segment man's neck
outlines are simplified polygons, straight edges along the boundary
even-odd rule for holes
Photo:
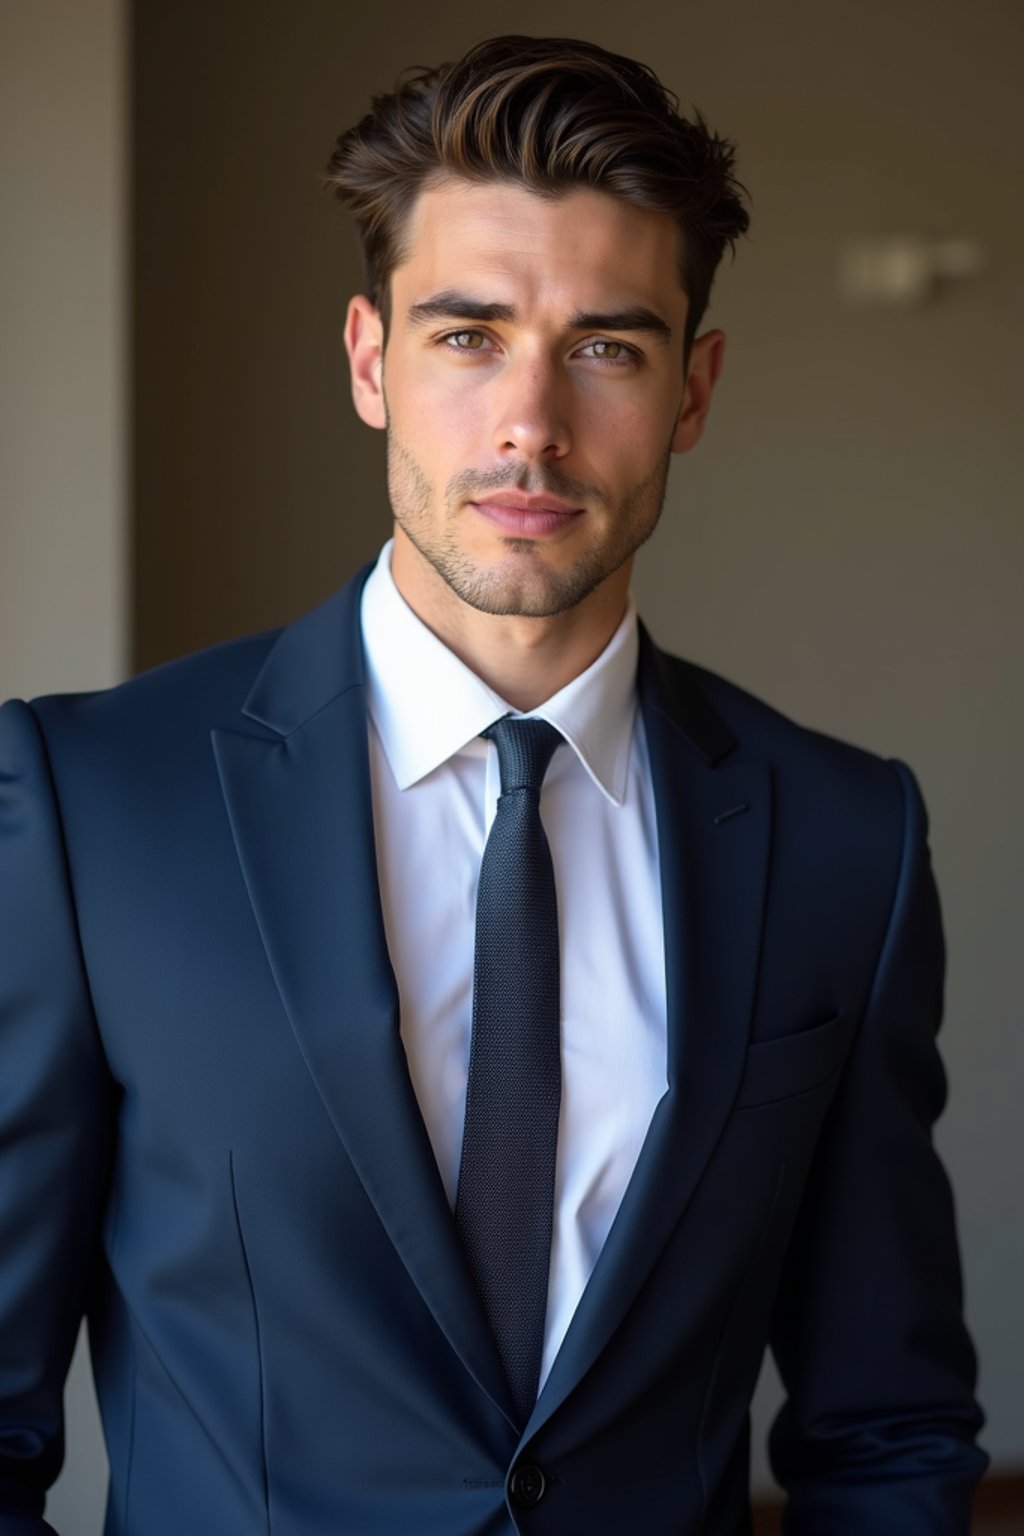
[[[630,561],[580,603],[560,614],[539,618],[488,614],[475,609],[460,598],[399,530],[392,556],[392,575],[400,595],[418,617],[471,670],[517,711],[526,712],[539,706],[588,668],[604,650],[622,619],[627,604]]]

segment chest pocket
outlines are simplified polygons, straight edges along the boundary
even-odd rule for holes
[[[854,1031],[854,1022],[841,1011],[824,1023],[790,1035],[751,1044],[747,1050],[746,1063],[733,1109],[747,1109],[805,1093],[825,1083],[840,1070],[845,1061]]]

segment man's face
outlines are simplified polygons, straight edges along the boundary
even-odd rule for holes
[[[632,555],[653,531],[662,507],[670,455],[696,442],[721,357],[719,332],[694,343],[689,380],[684,379],[682,338],[687,306],[679,275],[679,233],[672,219],[583,188],[549,200],[510,183],[476,184],[450,179],[420,195],[410,217],[405,258],[392,275],[390,333],[383,353],[379,317],[366,300],[353,300],[347,332],[357,408],[367,422],[387,428],[389,492],[396,521],[396,557],[408,579],[441,580],[464,603],[485,613],[539,617],[565,612],[613,578],[625,590]]]

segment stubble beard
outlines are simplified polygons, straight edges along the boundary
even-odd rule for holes
[[[593,487],[584,485],[552,465],[533,471],[466,471],[452,478],[444,495],[445,515],[440,529],[432,527],[431,510],[437,501],[434,488],[419,463],[388,426],[387,461],[389,495],[396,522],[413,545],[459,599],[477,611],[495,616],[545,618],[564,613],[580,604],[631,557],[654,532],[663,507],[672,450],[668,445],[648,476],[631,489],[616,506]],[[482,568],[457,545],[456,510],[470,500],[511,489],[558,496],[578,505],[598,504],[610,511],[610,537],[604,544],[583,552],[568,570],[552,570],[545,561],[540,541],[509,536],[503,541],[511,559],[491,569]]]

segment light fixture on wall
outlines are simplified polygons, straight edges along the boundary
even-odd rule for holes
[[[858,305],[889,306],[915,306],[925,303],[947,282],[973,277],[981,271],[983,263],[982,248],[977,241],[966,238],[934,238],[911,234],[895,234],[849,240],[840,248],[837,267],[837,282],[840,295],[845,302]]]

